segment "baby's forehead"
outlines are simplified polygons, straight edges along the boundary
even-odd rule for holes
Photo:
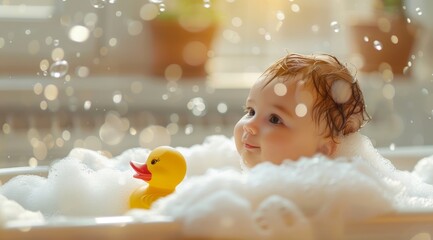
[[[311,81],[302,74],[295,75],[287,75],[272,77],[267,76],[263,76],[258,79],[254,86],[260,90],[269,89],[273,89],[275,93],[280,96],[284,95],[284,93],[292,94],[300,90],[304,91],[308,91],[315,95],[314,93],[314,89],[309,86]]]

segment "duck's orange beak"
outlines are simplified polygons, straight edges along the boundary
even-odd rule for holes
[[[132,162],[130,162],[131,167],[135,170],[137,174],[134,174],[133,177],[140,179],[141,179],[147,182],[151,180],[152,176],[152,174],[148,169],[146,164],[141,165],[135,162],[130,161]]]

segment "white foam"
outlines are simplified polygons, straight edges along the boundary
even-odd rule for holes
[[[204,143],[187,148],[176,148],[186,157],[188,168],[187,177],[173,194],[156,202],[150,211],[130,211],[129,214],[137,218],[151,218],[156,215],[168,215],[182,222],[185,237],[199,237],[261,239],[292,238],[313,239],[318,236],[325,236],[330,239],[338,237],[346,223],[370,218],[386,212],[410,208],[433,208],[433,186],[422,182],[433,178],[423,164],[431,165],[431,160],[423,160],[413,173],[399,171],[376,151],[367,137],[357,133],[346,137],[339,146],[336,159],[332,160],[322,156],[303,158],[296,162],[286,161],[278,166],[268,163],[263,163],[247,171],[243,171],[240,166],[240,158],[237,153],[232,139],[222,136],[209,136]],[[45,217],[58,216],[98,216],[121,215],[126,213],[129,194],[140,185],[145,183],[132,177],[133,173],[129,166],[129,161],[145,162],[150,149],[135,148],[127,150],[119,156],[108,158],[94,151],[83,149],[75,149],[65,158],[57,161],[51,167],[47,178],[35,176],[17,176],[0,187],[0,195],[18,203],[26,209],[35,212],[40,211]],[[14,218],[9,214],[6,220]]]
[[[417,162],[417,163],[414,168],[413,173],[414,175],[418,177],[424,182],[429,184],[433,184],[433,154],[432,156],[426,157]]]
[[[18,221],[22,223],[41,224],[44,222],[44,216],[39,212],[34,212],[26,210],[20,205],[14,201],[12,201],[1,195],[0,196],[0,227],[5,225],[9,223]]]

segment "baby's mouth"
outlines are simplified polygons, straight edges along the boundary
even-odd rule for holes
[[[247,149],[251,149],[251,150],[255,149],[259,149],[259,146],[252,145],[247,143],[244,143],[244,147]]]

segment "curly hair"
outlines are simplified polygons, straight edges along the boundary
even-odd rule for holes
[[[324,119],[326,124],[323,135],[331,138],[335,143],[337,138],[357,131],[368,122],[372,119],[367,112],[362,92],[357,81],[348,70],[336,57],[326,54],[306,55],[290,53],[270,66],[264,73],[269,82],[278,77],[287,77],[291,79],[301,74],[306,84],[314,90],[316,96],[313,105],[312,117],[319,127]]]

